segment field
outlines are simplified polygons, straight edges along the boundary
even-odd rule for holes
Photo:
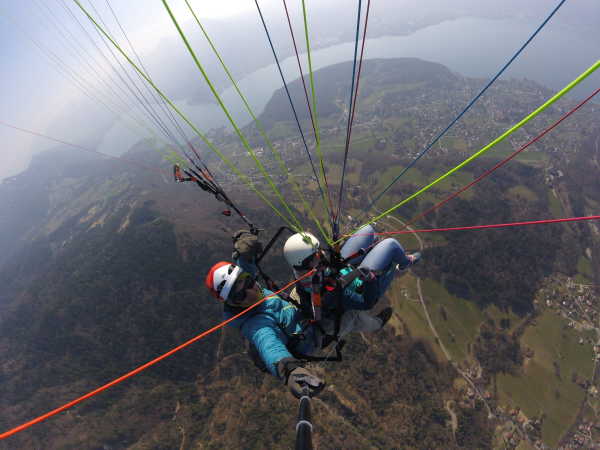
[[[565,320],[547,309],[537,320],[537,325],[529,327],[522,336],[521,345],[533,349],[534,356],[524,364],[524,372],[521,376],[498,375],[497,384],[500,403],[520,408],[528,418],[546,413],[542,428],[543,441],[552,447],[556,446],[561,436],[577,415],[585,394],[585,390],[574,382],[575,376],[589,379],[593,368],[591,344],[579,344],[579,335],[573,329],[566,327]]]
[[[451,295],[437,282],[427,279],[422,281],[422,291],[432,321],[443,343],[453,360],[459,362],[469,358],[468,346],[478,334],[479,325],[484,319],[483,314],[476,305],[468,301]],[[441,360],[446,360],[445,356],[431,331],[417,293],[416,280],[413,275],[409,274],[404,276],[394,283],[390,296],[392,305],[399,318],[394,324],[400,325],[400,320],[404,323],[413,337],[424,339],[430,343]]]
[[[522,185],[518,185],[513,187],[508,190],[508,194],[518,199],[527,201],[534,202],[538,200],[537,194],[528,188]]]
[[[390,323],[400,332],[403,328],[403,324],[407,327],[408,331],[413,338],[422,339],[428,342],[440,361],[446,361],[445,356],[440,347],[435,341],[434,337],[430,329],[418,296],[416,284],[416,278],[409,273],[394,282],[389,295],[391,305],[394,309],[395,314]]]
[[[437,282],[432,280],[423,280],[423,294],[429,306],[430,317],[440,337],[453,359],[459,362],[469,358],[468,346],[475,338],[479,332],[479,326],[484,319],[483,312],[473,303],[451,295]]]
[[[553,217],[562,217],[563,213],[563,211],[561,203],[552,190],[548,190],[548,198],[550,210],[552,214]]]
[[[575,278],[575,282],[581,283],[583,284],[590,283],[593,278],[592,266],[589,259],[582,255],[578,260],[577,267],[578,274]]]
[[[593,354],[590,342],[591,332],[582,334],[567,326],[567,321],[552,311],[546,310],[526,329],[521,338],[522,351],[533,350],[533,357],[525,359],[521,374],[515,375],[499,374],[496,378],[498,404],[508,408],[519,407],[528,418],[544,416],[542,428],[542,438],[550,447],[555,447],[563,434],[576,417],[585,395],[585,389],[576,383],[590,378],[593,368]],[[432,322],[452,359],[458,362],[472,360],[469,346],[477,337],[480,325],[486,318],[493,318],[498,325],[501,319],[509,319],[509,333],[517,329],[524,319],[509,312],[504,312],[492,306],[482,311],[472,302],[452,296],[437,281],[422,280],[422,289]],[[430,343],[438,358],[442,361],[446,359],[430,328],[418,296],[415,276],[407,274],[395,282],[389,296],[396,313],[391,323],[399,333],[406,327],[411,336],[422,339]],[[581,344],[581,335],[585,340]]]

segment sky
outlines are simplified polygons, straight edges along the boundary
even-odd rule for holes
[[[3,123],[47,134],[63,140],[95,148],[99,143],[94,139],[114,121],[118,98],[130,94],[114,90],[122,87],[94,46],[100,46],[107,59],[112,58],[91,27],[72,0],[10,0],[0,4],[0,70],[3,82],[0,86],[0,180],[24,170],[33,154],[57,144],[6,127]],[[134,47],[146,63],[149,71],[172,99],[182,101],[187,95],[199,102],[211,95],[203,83],[189,84],[191,77],[197,82],[197,72],[160,0],[80,0],[93,16],[104,20],[105,27],[118,38],[124,49],[128,49],[109,8],[113,9]],[[451,4],[445,0],[374,0],[370,20],[369,34],[409,30],[417,24],[434,23],[437,17],[449,18],[472,15],[480,17],[529,17],[538,22],[559,0],[505,0],[501,2],[482,2],[478,0],[455,0]],[[253,0],[189,0],[192,6],[228,59],[234,75],[256,70],[270,63],[272,57],[265,41]],[[352,39],[356,0],[307,0],[313,44],[317,47]],[[592,27],[600,15],[600,3],[596,0],[569,0],[553,21],[551,26]],[[287,31],[280,0],[259,0],[266,20],[272,25],[276,42],[283,53],[292,49]],[[184,0],[168,0],[169,5],[187,33],[194,36],[194,44],[207,46],[200,39]],[[302,33],[300,0],[287,0],[297,33]],[[100,102],[109,102],[110,110]],[[80,81],[87,84],[82,92]],[[120,135],[111,141],[119,143]],[[77,20],[86,28],[85,33]],[[92,45],[89,36],[96,40]],[[136,75],[128,68],[131,77]]]
[[[19,127],[51,134],[47,129],[55,117],[62,115],[74,105],[81,103],[82,91],[73,86],[73,82],[56,69],[54,54],[71,67],[82,67],[81,72],[91,80],[91,70],[77,58],[76,47],[68,45],[63,37],[73,36],[84,41],[83,33],[65,8],[66,6],[84,20],[70,0],[23,0],[4,2],[0,7],[0,71],[3,83],[0,89],[0,121]],[[111,5],[137,51],[142,55],[151,53],[165,37],[173,36],[174,28],[161,2],[153,0],[110,0]],[[54,144],[0,125],[0,179],[26,169],[32,151],[46,148]],[[190,0],[200,19],[235,20],[235,16],[253,9],[254,4],[246,0],[207,1],[201,0]],[[67,129],[52,137],[79,143],[84,140],[87,132],[86,128],[72,129]],[[176,17],[189,17],[188,8],[183,1],[169,1]],[[107,22],[110,15],[106,1],[94,0],[94,5]],[[91,4],[84,0],[82,4],[89,9]],[[86,46],[91,55],[92,48],[90,44]],[[70,36],[64,28],[70,29]],[[113,21],[112,26],[117,30]]]

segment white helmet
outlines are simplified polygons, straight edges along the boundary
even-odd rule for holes
[[[300,267],[304,265],[306,259],[310,257],[316,253],[320,246],[319,240],[313,235],[307,232],[297,233],[293,235],[285,242],[283,250],[284,256],[288,263],[293,267]]]
[[[207,275],[205,282],[207,287],[215,297],[226,301],[236,280],[242,271],[240,267],[228,262],[219,262],[212,267]]]

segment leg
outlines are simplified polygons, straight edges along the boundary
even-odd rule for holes
[[[374,332],[383,328],[389,317],[386,318],[378,316],[372,316],[365,311],[353,310],[348,310],[342,314],[338,337],[342,338],[349,333],[354,332]],[[335,321],[331,318],[324,318],[319,323],[321,327],[310,327],[305,339],[299,342],[295,349],[299,353],[307,355],[317,355],[324,345],[326,335],[332,336],[335,332]]]
[[[366,225],[353,234],[344,244],[340,252],[342,258],[346,258],[361,249],[366,249],[374,243],[375,239],[374,230],[371,225]],[[348,262],[352,264],[359,264],[364,259],[365,255],[354,258]]]
[[[373,271],[378,274],[375,280],[368,282],[363,294],[366,303],[373,307],[389,287],[396,273],[393,265],[398,264],[402,267],[408,266],[410,262],[405,253],[401,245],[395,239],[389,238],[377,244],[367,255],[363,260],[359,267]]]
[[[392,238],[387,238],[376,245],[365,257],[359,267],[378,272],[386,271],[391,268],[392,264],[398,264],[402,267],[410,265],[410,261],[407,257],[403,248],[398,241]]]
[[[373,332],[382,328],[383,323],[380,318],[372,316],[365,311],[349,310],[342,315],[339,335],[342,337],[351,332]]]

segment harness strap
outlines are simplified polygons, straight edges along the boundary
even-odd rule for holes
[[[297,352],[291,352],[294,357],[305,362],[322,362],[326,361],[331,362],[339,362],[343,361],[342,350],[346,342],[343,340],[338,340],[336,346],[335,345],[336,356],[332,358],[328,356],[315,356],[307,355]]]

